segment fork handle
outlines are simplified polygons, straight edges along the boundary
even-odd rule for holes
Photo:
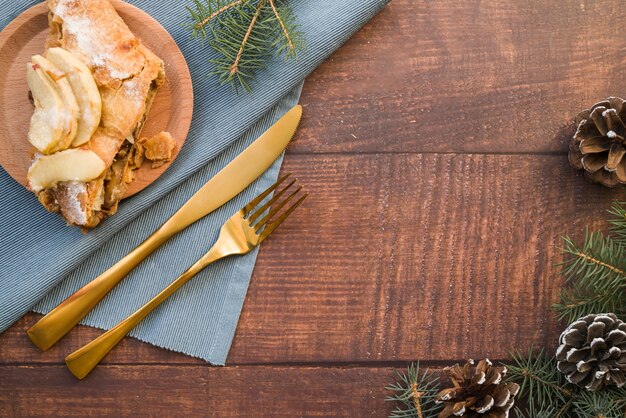
[[[65,360],[67,366],[71,373],[79,379],[83,379],[123,338],[127,334],[141,321],[158,306],[205,267],[215,261],[228,255],[223,253],[218,247],[218,245],[214,245],[209,252],[194,264],[169,285],[144,305],[117,325],[101,335],[86,345],[66,357]]]
[[[26,332],[33,343],[42,350],[47,350],[66,334],[83,318],[92,310],[95,305],[133,269],[142,261],[172,236],[180,231],[169,227],[167,222],[152,234],[140,245],[110,268],[95,279],[77,291],[42,318]]]

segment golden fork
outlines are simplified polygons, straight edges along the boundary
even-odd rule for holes
[[[222,227],[217,241],[206,254],[184,272],[173,282],[138,310],[111,329],[78,350],[69,355],[65,359],[68,368],[77,378],[82,379],[98,364],[115,345],[152,311],[177,290],[207,266],[215,261],[228,256],[247,254],[269,236],[302,202],[309,193],[301,193],[300,197],[277,217],[273,219],[283,208],[290,201],[302,190],[300,185],[278,204],[280,197],[295,184],[297,180],[293,180],[269,200],[258,208],[265,198],[291,175],[287,174],[228,219]]]

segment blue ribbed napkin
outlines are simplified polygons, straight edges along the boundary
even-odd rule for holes
[[[216,80],[207,78],[209,51],[190,39],[187,31],[179,25],[188,18],[183,4],[192,0],[135,0],[130,2],[151,14],[170,32],[185,56],[192,76],[195,97],[193,121],[189,135],[178,157],[164,175],[141,193],[122,202],[118,213],[87,234],[82,234],[79,229],[67,227],[58,215],[47,213],[33,196],[0,169],[0,333],[30,310],[45,313],[124,256],[166,220],[207,181],[298,101],[303,79],[385,5],[386,0],[292,0],[291,4],[306,38],[307,50],[301,54],[297,64],[285,63],[280,57],[272,60],[253,85],[253,93],[236,95],[227,87],[216,87]],[[204,359],[214,364],[224,364],[232,341],[256,257],[256,251],[246,256],[223,260],[207,268],[155,311],[133,331],[132,336],[155,345]],[[280,167],[280,159],[259,179],[233,200],[170,240],[139,266],[84,319],[84,324],[102,328],[109,328],[138,308],[208,250],[225,220],[248,201],[275,181]],[[38,2],[23,0],[1,0],[0,29],[4,27],[19,14]]]

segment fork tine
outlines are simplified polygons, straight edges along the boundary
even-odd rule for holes
[[[302,188],[300,185],[297,189],[288,196],[281,202],[271,209],[271,211],[260,220],[255,226],[255,230],[257,233],[259,229],[267,223],[269,219],[273,216],[285,206]],[[260,216],[263,212],[257,212]],[[252,222],[249,223],[252,224]]]
[[[301,197],[288,209],[278,218],[274,221],[267,225],[266,227],[259,237],[259,244],[270,235],[288,216],[305,200],[309,193],[306,193]]]
[[[244,206],[243,210],[244,212],[244,216],[247,216],[254,207],[255,207],[283,182],[292,174],[288,173],[282,177],[275,183],[251,201],[251,202]]]
[[[274,194],[271,200],[267,202],[262,206],[251,214],[248,220],[251,226],[255,221],[257,219],[273,204],[298,180],[294,179],[280,191]]]

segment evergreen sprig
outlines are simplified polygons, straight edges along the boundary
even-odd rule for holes
[[[613,418],[622,418],[626,416],[626,391],[613,389],[597,392],[580,391],[577,398],[572,401],[572,410],[577,418],[582,418],[594,417]]]
[[[554,418],[558,412],[556,408],[549,406],[545,409],[536,409],[536,406],[530,405],[526,411],[521,408],[517,407],[516,406],[515,411],[517,417],[534,418]]]
[[[517,351],[512,353],[512,364],[507,366],[508,372],[508,379],[512,380],[520,385],[520,391],[517,398],[525,398],[532,399],[536,402],[536,406],[540,406],[539,410],[545,410],[545,406],[551,406],[559,410],[573,394],[575,389],[566,382],[563,374],[557,371],[555,357],[547,356],[543,350],[535,354],[530,350],[527,356]]]
[[[407,418],[411,417],[420,418],[436,418],[442,406],[435,403],[435,399],[439,390],[439,385],[437,380],[437,376],[428,369],[424,370],[420,370],[419,362],[410,365],[405,373],[396,370],[398,381],[385,388],[395,393],[391,396],[387,397],[386,400],[398,403],[397,407],[391,413],[390,418]]]
[[[287,59],[296,60],[298,52],[304,48],[304,40],[291,9],[285,0],[194,0],[193,7],[187,7],[190,17],[190,23],[186,26],[190,29],[192,38],[199,39],[203,44],[207,44],[216,52],[217,57],[209,60],[213,67],[209,74],[218,76],[221,83],[231,85],[237,90],[240,86],[249,92],[251,88],[250,83],[258,70],[264,68],[268,59],[273,55],[283,56]]]
[[[543,350],[535,354],[533,348],[525,355],[518,351],[511,353],[513,363],[507,366],[509,371],[507,379],[520,384],[520,391],[517,395],[518,399],[527,399],[526,407],[517,407],[517,413],[518,417],[539,418],[561,418],[570,417],[573,400],[577,395],[579,389],[565,381],[564,375],[557,370],[557,363],[555,358],[546,354]]]
[[[622,418],[626,415],[626,388],[619,389],[615,388],[598,391],[590,391],[567,382],[562,374],[557,368],[557,362],[553,356],[549,356],[543,351],[533,354],[532,348],[528,355],[523,355],[518,352],[512,354],[513,363],[508,366],[509,372],[507,379],[520,384],[520,391],[516,397],[527,400],[526,408],[518,408],[517,416],[533,418],[547,417],[556,418],[585,417]]]
[[[614,202],[611,209],[607,212],[613,217],[609,220],[610,228],[609,228],[616,241],[624,246],[626,243],[626,209],[624,206],[626,203],[620,202]]]
[[[559,319],[570,323],[583,316],[593,313],[611,312],[623,318],[626,311],[626,212],[623,204],[616,203],[609,212],[614,218],[609,220],[611,235],[605,235],[599,231],[586,233],[583,245],[579,246],[568,236],[563,238],[564,244],[563,251],[567,258],[562,266],[568,286],[561,291],[560,301],[552,306]]]

